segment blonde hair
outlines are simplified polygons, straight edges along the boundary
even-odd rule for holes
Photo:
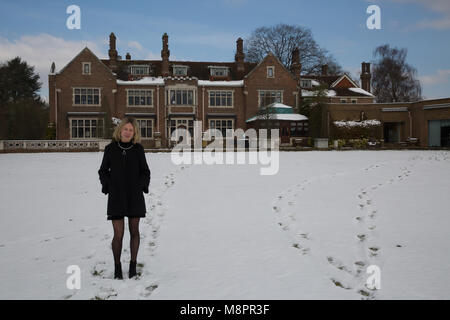
[[[134,130],[134,135],[132,139],[133,144],[134,143],[139,143],[141,142],[141,138],[140,129],[138,124],[135,118],[130,117],[126,117],[121,120],[121,121],[116,127],[113,134],[113,138],[116,142],[121,140],[121,133],[123,126],[124,126],[129,123],[133,126]]]

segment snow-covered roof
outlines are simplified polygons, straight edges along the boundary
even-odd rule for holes
[[[300,114],[271,114],[269,120],[279,120],[298,121],[307,120],[309,119],[305,116]],[[257,120],[262,120],[267,119],[263,116],[262,115],[258,116],[255,116],[245,121],[247,122],[251,122]]]
[[[373,97],[375,96],[369,92],[364,90],[364,89],[357,87],[353,87],[351,88],[347,88],[351,91],[362,94]]]
[[[274,102],[276,103],[273,103],[267,106],[267,107],[280,108],[287,108],[292,109],[292,107],[288,106],[278,102]]]
[[[319,92],[320,91],[316,91],[302,90],[302,96],[304,97],[308,97],[317,96]],[[328,97],[332,97],[336,96],[336,91],[332,90],[324,90],[325,95]]]
[[[164,79],[160,77],[143,77],[142,79],[131,81],[117,80],[117,84],[120,85],[163,85],[164,83]]]
[[[216,81],[202,80],[198,80],[198,86],[222,86],[237,87],[241,87],[244,85],[244,81],[243,80],[227,81]]]

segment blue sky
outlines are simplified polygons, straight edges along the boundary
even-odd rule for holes
[[[275,25],[279,23],[304,26],[310,28],[316,41],[333,55],[342,67],[356,77],[363,61],[370,61],[375,47],[384,44],[408,49],[407,61],[417,69],[423,86],[424,98],[450,97],[450,0],[350,0],[284,1],[245,0],[139,1],[28,1],[22,0],[10,1],[0,0],[0,62],[18,55],[37,68],[44,84],[42,95],[48,95],[46,80],[51,63],[55,60],[58,71],[66,64],[86,45],[101,58],[107,57],[109,33],[114,32],[118,39],[117,49],[122,57],[129,51],[133,58],[150,59],[160,59],[163,32],[169,33],[170,59],[200,61],[233,61],[238,36],[245,40],[257,27]],[[81,30],[69,30],[66,26],[67,15],[66,8],[73,3],[81,8]],[[366,12],[367,6],[377,4],[381,10],[381,30],[369,30],[365,24],[369,16]]]

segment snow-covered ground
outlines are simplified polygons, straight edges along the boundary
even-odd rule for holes
[[[145,195],[148,213],[141,223],[141,245],[138,258],[140,278],[127,279],[129,255],[129,235],[125,233],[122,260],[125,280],[113,280],[113,260],[110,245],[112,237],[111,222],[106,220],[106,196],[102,194],[97,173],[103,153],[0,154],[0,299],[341,299],[450,299],[450,151],[332,151],[328,152],[281,152],[279,173],[271,176],[261,176],[259,165],[173,165],[169,153],[146,153],[152,176],[149,195]],[[81,270],[81,289],[70,290],[66,286],[69,265],[78,265]],[[380,290],[370,290],[365,287],[369,265],[379,266],[380,272]]]

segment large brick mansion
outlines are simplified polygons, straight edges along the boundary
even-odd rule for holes
[[[358,117],[362,109],[367,116],[391,123],[398,141],[415,135],[423,140],[429,139],[417,122],[417,132],[413,130],[411,116],[417,106],[413,104],[383,105],[375,103],[375,98],[370,92],[371,82],[370,64],[363,62],[361,72],[361,87],[345,74],[339,75],[328,75],[326,65],[322,66],[322,75],[300,75],[301,67],[298,48],[293,51],[292,67],[289,71],[273,54],[269,54],[259,63],[244,62],[243,39],[237,38],[235,60],[231,62],[170,61],[168,34],[163,34],[162,41],[161,60],[133,60],[128,52],[123,60],[116,49],[116,37],[112,32],[109,38],[109,59],[100,59],[86,47],[80,52],[64,67],[57,72],[53,66],[49,78],[50,121],[56,126],[56,140],[75,140],[100,139],[103,135],[105,114],[118,118],[133,116],[139,121],[144,147],[168,146],[171,132],[180,125],[192,132],[194,120],[202,120],[203,132],[211,127],[224,131],[229,128],[246,130],[258,114],[259,108],[270,105],[281,111],[273,121],[273,127],[280,128],[281,143],[292,143],[293,137],[308,136],[308,121],[298,116],[297,108],[302,100],[313,95],[317,86],[325,84],[328,107],[327,113],[330,120],[341,120],[345,118]],[[439,114],[438,119],[450,119],[449,99],[443,101],[423,103],[418,107],[423,114],[423,105],[431,106],[430,110],[442,110],[439,105],[444,107],[444,114]],[[417,115],[415,121],[426,121],[423,115]]]

